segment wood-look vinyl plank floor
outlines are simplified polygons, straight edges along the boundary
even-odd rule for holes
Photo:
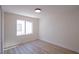
[[[65,49],[64,49],[49,43],[45,42],[41,40],[36,40],[31,42],[30,42],[16,47],[11,49],[5,50],[4,53],[7,54],[73,54],[75,53],[69,50]]]

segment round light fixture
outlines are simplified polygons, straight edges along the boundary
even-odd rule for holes
[[[40,8],[36,8],[35,11],[36,13],[40,13],[41,11],[41,9]]]

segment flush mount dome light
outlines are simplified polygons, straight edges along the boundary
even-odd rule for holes
[[[35,11],[36,13],[40,13],[41,11],[41,9],[40,8],[36,8]]]

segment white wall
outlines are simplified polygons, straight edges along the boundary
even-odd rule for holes
[[[35,18],[27,17],[19,15],[6,12],[4,14],[4,21],[5,25],[4,23],[5,31],[5,37],[4,44],[4,48],[8,47],[22,43],[28,42],[34,40],[38,39],[39,35],[38,36],[39,30],[39,19]],[[16,36],[16,21],[17,19],[28,20],[33,22],[33,34],[28,36],[25,35],[21,36]]]
[[[0,6],[0,53],[4,53],[3,48],[4,42],[3,44],[4,40],[3,42],[4,38],[4,18],[3,20],[4,16],[4,11],[2,10],[2,6]]]
[[[0,54],[1,52],[1,38],[2,40],[1,35],[1,5],[0,8]]]
[[[77,10],[78,11],[68,12],[64,11],[63,13],[57,13],[58,11],[51,14],[51,16],[47,15],[45,18],[41,18],[40,21],[40,39],[48,42],[62,47],[69,49],[74,51],[79,52],[79,11]]]

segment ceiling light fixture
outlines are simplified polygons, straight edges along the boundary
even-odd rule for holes
[[[35,11],[36,13],[40,13],[41,11],[41,9],[40,8],[36,8]]]

